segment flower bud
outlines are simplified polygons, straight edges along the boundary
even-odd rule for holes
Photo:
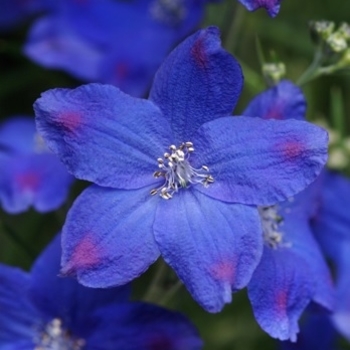
[[[322,20],[324,21],[311,21],[309,22],[310,34],[313,41],[317,44],[324,41],[328,39],[328,38],[333,32],[335,27],[335,23],[330,21]]]
[[[262,68],[263,74],[269,85],[275,85],[285,76],[286,72],[286,68],[284,63],[280,62],[278,63],[265,63]]]

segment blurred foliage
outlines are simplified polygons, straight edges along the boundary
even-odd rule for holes
[[[207,7],[207,12],[203,25],[214,24],[221,28],[224,46],[241,62],[245,77],[245,87],[235,113],[239,114],[254,95],[267,87],[263,77],[257,47],[259,42],[266,60],[271,63],[282,62],[286,65],[286,78],[296,81],[307,68],[312,61],[315,48],[310,38],[308,21],[313,20],[330,20],[338,24],[345,21],[350,22],[349,5],[347,0],[311,0],[305,1],[283,0],[279,16],[272,20],[263,10],[252,13],[247,12],[236,0],[227,0],[220,4],[213,4]],[[25,39],[30,23],[26,23],[14,31],[0,34],[0,119],[13,115],[24,114],[33,115],[32,107],[33,101],[46,89],[58,87],[75,87],[81,84],[63,72],[44,69],[27,60],[21,53],[21,46]],[[227,306],[222,313],[211,315],[202,310],[182,287],[178,293],[166,305],[178,309],[188,315],[198,327],[206,343],[205,350],[249,350],[278,349],[274,341],[261,331],[254,319],[245,291],[233,295],[233,303]],[[0,211],[0,261],[28,269],[35,257],[61,227],[68,208],[85,184],[77,184],[72,191],[68,204],[56,212],[43,215],[32,211],[19,215],[11,216]],[[303,86],[308,102],[308,118],[314,121],[321,120],[334,130],[342,139],[350,137],[350,90],[350,70],[329,76],[323,76]],[[134,291],[135,299],[144,297],[145,286],[149,285],[159,264],[159,262],[135,282]],[[344,169],[349,174],[349,167]],[[350,150],[347,156],[349,161]]]

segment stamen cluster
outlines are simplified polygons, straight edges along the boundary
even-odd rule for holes
[[[283,217],[279,214],[277,205],[271,206],[262,206],[258,207],[259,212],[261,219],[263,231],[264,240],[267,245],[271,248],[277,249],[283,242],[283,234],[281,230],[281,227],[283,223]]]
[[[162,187],[150,190],[151,195],[155,195],[158,193],[164,199],[171,199],[176,192],[181,188],[185,188],[192,184],[201,184],[206,187],[210,184],[214,182],[214,178],[210,175],[208,166],[204,165],[199,169],[196,169],[191,166],[189,162],[190,154],[194,151],[193,142],[186,142],[181,144],[178,148],[174,145],[169,146],[171,153],[166,152],[164,155],[164,159],[160,158],[157,159],[159,170],[152,175],[156,178],[164,177],[166,179]]]
[[[45,331],[41,334],[41,338],[37,340],[37,345],[33,350],[63,350],[61,349],[70,350],[81,350],[85,344],[85,341],[82,339],[78,339],[74,338],[70,335],[68,331],[62,328],[62,322],[59,318],[55,318],[50,322],[46,325]]]

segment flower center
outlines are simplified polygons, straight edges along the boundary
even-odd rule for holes
[[[186,142],[181,144],[178,148],[174,145],[169,146],[171,153],[166,152],[164,155],[164,159],[160,158],[157,159],[159,170],[152,175],[156,178],[164,177],[165,181],[162,186],[151,190],[150,194],[155,196],[158,192],[163,199],[171,199],[176,192],[181,188],[186,188],[192,184],[201,184],[206,187],[210,184],[214,182],[214,178],[209,173],[209,168],[204,164],[200,169],[196,169],[191,166],[189,161],[190,155],[194,150],[193,144],[190,142]]]
[[[56,318],[49,322],[40,336],[34,349],[35,350],[63,350],[61,349],[70,350],[81,350],[85,344],[85,342],[83,339],[79,339],[72,337],[70,333],[66,330],[62,328],[62,320]]]
[[[278,210],[278,206],[275,205],[271,206],[259,206],[258,209],[262,223],[264,242],[271,248],[275,249],[281,246],[285,246],[287,244],[284,242],[283,233],[281,227],[283,224],[283,217],[279,214]]]
[[[186,9],[184,5],[184,0],[156,0],[151,3],[150,8],[150,12],[153,18],[163,23],[171,25],[176,25],[180,22],[185,18],[187,13]]]

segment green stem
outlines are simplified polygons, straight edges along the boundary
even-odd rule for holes
[[[232,12],[232,18],[229,25],[224,41],[224,47],[230,52],[235,52],[237,45],[238,41],[238,37],[241,25],[242,25],[245,12],[243,7],[239,4],[234,4]]]
[[[344,100],[343,99],[342,90],[338,87],[332,87],[330,92],[331,94],[331,118],[333,122],[333,126],[340,136],[340,142],[343,140],[344,136],[344,130],[346,117],[345,116]]]
[[[159,305],[166,306],[168,303],[173,297],[181,288],[183,284],[182,283],[180,280],[176,280],[178,281],[167,291],[165,293],[158,303]]]
[[[166,276],[167,272],[167,266],[163,260],[159,262],[158,270],[156,272],[154,277],[145,293],[144,297],[142,299],[143,301],[148,302],[157,302],[162,291],[162,287],[163,281]]]
[[[313,61],[303,74],[301,75],[297,81],[297,85],[301,86],[309,82],[314,79],[320,75],[320,70],[319,70],[321,62],[322,62],[323,54],[321,49],[318,49],[315,54]]]
[[[254,94],[258,93],[265,89],[265,84],[262,78],[262,75],[258,73],[241,60],[238,58],[239,61],[241,66],[244,73],[245,83],[247,84],[247,88]]]

